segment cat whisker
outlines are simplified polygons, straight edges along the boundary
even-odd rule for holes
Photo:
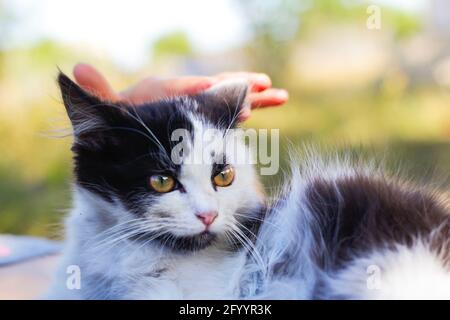
[[[239,230],[236,226],[231,224],[230,227],[232,228],[228,230],[237,238],[235,239],[241,240],[242,245],[247,249],[249,254],[252,256],[255,261],[260,267],[263,271],[265,265],[263,260],[259,252],[255,246],[248,237],[243,234],[241,230]]]
[[[171,226],[171,224],[158,222],[157,224],[151,225],[147,223],[143,224],[143,226],[135,225],[130,226],[125,229],[122,229],[108,237],[114,239],[110,241],[103,240],[96,244],[97,245],[92,248],[97,249],[101,248],[103,249],[107,248],[110,249],[109,245],[110,246],[114,246],[120,242],[124,240],[128,240],[134,236],[144,233],[154,232]]]
[[[123,230],[120,228],[124,228],[124,225],[131,224],[133,225],[127,227],[129,227],[134,228],[136,223],[140,223],[141,222],[146,224],[150,223],[148,219],[146,218],[139,218],[135,219],[131,219],[117,224],[105,230],[91,239],[91,241],[97,241],[101,238],[111,233],[115,234],[116,230],[118,229]],[[125,229],[127,228],[126,226]]]
[[[271,222],[261,218],[255,217],[250,216],[236,213],[234,213],[235,216],[242,217],[249,220],[252,220],[260,222],[264,222],[265,224],[273,226],[275,228],[279,229],[279,226],[278,226]]]

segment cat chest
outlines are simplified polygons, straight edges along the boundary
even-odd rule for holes
[[[222,299],[228,297],[232,297],[242,261],[241,255],[235,255],[234,257],[218,258],[209,258],[186,259],[175,264],[166,270],[165,278],[172,280],[178,289],[183,299]]]

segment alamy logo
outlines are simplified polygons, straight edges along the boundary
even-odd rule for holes
[[[80,290],[81,288],[81,270],[79,266],[77,265],[69,265],[66,270],[66,272],[69,276],[67,277],[66,284],[67,289],[72,290]]]
[[[366,21],[366,27],[370,30],[380,30],[381,28],[381,9],[379,6],[375,5],[371,5],[367,7],[366,13],[369,15]]]
[[[216,129],[208,129],[195,133],[195,137],[192,137],[191,132],[185,129],[177,129],[172,132],[171,141],[174,142],[171,153],[171,161],[175,164],[179,165],[184,164],[209,164],[216,163],[221,164],[225,159],[225,157],[217,157],[211,156],[212,152],[216,155],[226,155],[226,162],[238,165],[251,164],[260,164],[260,171],[261,175],[275,175],[279,169],[279,129],[273,129],[269,130],[265,129],[256,130],[254,129],[237,130],[231,129],[226,132]]]
[[[367,288],[369,290],[380,290],[381,286],[381,270],[379,266],[375,265],[369,265],[366,270],[366,272],[368,275],[366,282]]]

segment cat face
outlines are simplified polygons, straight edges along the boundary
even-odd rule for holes
[[[122,224],[126,226],[130,239],[151,243],[158,242],[166,248],[186,251],[199,250],[213,245],[233,248],[249,241],[256,229],[262,212],[263,199],[258,181],[248,157],[249,151],[240,137],[241,131],[236,129],[239,113],[245,102],[247,88],[245,84],[221,87],[197,96],[173,98],[137,106],[104,102],[86,92],[61,73],[58,79],[66,109],[73,126],[74,136],[73,150],[75,166],[74,170],[77,187],[90,194],[90,199],[98,199],[116,207],[109,220],[114,221],[112,226]]]

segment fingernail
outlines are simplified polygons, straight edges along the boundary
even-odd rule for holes
[[[287,100],[289,97],[289,95],[287,91],[285,90],[279,89],[281,90],[277,90],[276,95],[280,100]]]
[[[91,66],[87,63],[84,62],[80,62],[75,65],[77,66]]]
[[[212,77],[211,77],[209,78],[208,78],[201,82],[201,87],[202,85],[203,89],[207,89],[213,86],[218,83],[218,80]]]
[[[242,110],[239,117],[241,120],[241,121],[245,120],[250,117],[251,111],[250,109],[246,108],[244,109],[242,109]]]
[[[80,62],[81,63],[77,63],[74,67],[74,70],[80,70],[80,68],[91,68],[91,66],[89,64]]]
[[[271,81],[269,77],[265,74],[258,74],[257,79],[258,82],[262,84],[270,85],[271,83]]]
[[[85,63],[77,63],[73,68],[72,72],[74,76],[77,80],[77,78],[84,75],[87,69],[92,69],[92,68],[89,64]]]

